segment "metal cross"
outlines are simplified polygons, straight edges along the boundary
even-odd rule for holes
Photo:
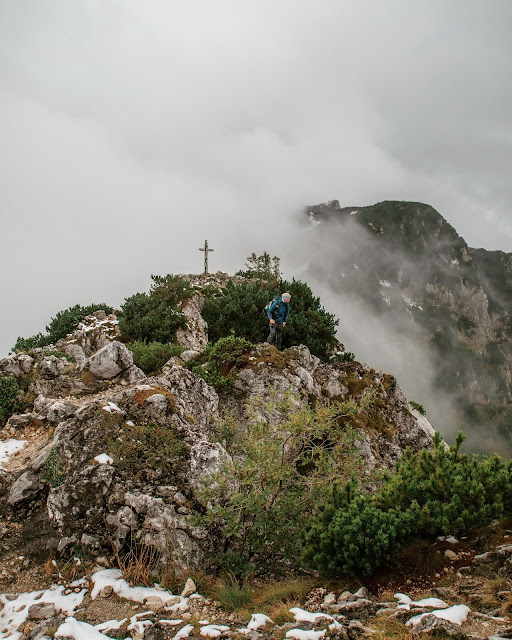
[[[208,253],[214,251],[214,249],[212,249],[208,248],[208,242],[206,239],[204,248],[199,249],[200,251],[204,251],[205,255],[204,264],[204,273],[207,274],[208,272]]]

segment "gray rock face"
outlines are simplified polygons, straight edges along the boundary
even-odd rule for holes
[[[13,506],[26,500],[33,497],[43,489],[43,486],[38,477],[30,470],[23,473],[12,485],[8,495],[7,501],[9,505]]]
[[[133,357],[130,351],[120,342],[114,341],[106,345],[89,358],[86,364],[86,368],[96,377],[102,379],[112,379],[133,365]]]
[[[454,638],[458,638],[459,640],[463,640],[468,636],[462,631],[461,626],[448,621],[431,614],[426,614],[411,630],[411,635],[430,634],[434,632],[444,633]]]
[[[207,324],[201,315],[201,309],[205,298],[200,294],[195,294],[191,299],[187,300],[181,309],[182,313],[186,316],[187,322],[187,328],[177,330],[176,339],[177,343],[189,350],[193,350],[201,353],[205,348],[208,341],[208,336],[207,332],[208,328]]]
[[[56,615],[56,609],[54,604],[52,603],[41,602],[30,606],[28,613],[30,619],[39,620],[45,619],[52,618]]]

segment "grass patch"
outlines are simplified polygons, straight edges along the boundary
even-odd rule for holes
[[[136,392],[133,397],[134,402],[144,407],[147,399],[152,396],[157,394],[162,395],[167,399],[174,413],[177,407],[176,397],[165,387],[157,386],[143,391]]]
[[[49,484],[53,489],[65,483],[67,477],[63,469],[60,454],[57,448],[53,448],[39,471],[39,477],[44,483]]]

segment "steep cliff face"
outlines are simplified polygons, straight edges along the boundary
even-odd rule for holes
[[[392,468],[407,446],[416,449],[432,446],[433,427],[406,400],[393,377],[357,363],[324,364],[301,345],[280,353],[268,345],[258,345],[236,370],[233,391],[220,395],[178,358],[172,358],[158,375],[148,377],[134,365],[131,353],[118,339],[116,318],[100,312],[85,319],[74,332],[54,346],[11,355],[0,362],[1,374],[15,378],[32,400],[25,413],[11,416],[0,433],[0,451],[12,451],[0,465],[1,553],[69,554],[76,546],[95,556],[118,551],[134,537],[157,550],[162,563],[172,563],[174,571],[208,566],[223,543],[222,533],[199,525],[197,518],[207,507],[201,490],[231,457],[229,450],[218,428],[228,413],[236,417],[237,428],[243,429],[250,405],[261,407],[260,419],[277,425],[283,416],[269,408],[290,397],[297,407],[310,403],[371,397],[370,405],[351,425],[357,435],[356,445],[368,475],[373,468]],[[205,325],[198,316],[203,295],[199,291],[188,305],[190,335],[181,337],[197,351],[204,348]]]
[[[438,212],[428,205],[410,202],[383,202],[372,206],[341,208],[337,200],[305,209],[311,221],[314,240],[332,248],[334,241],[338,243],[336,249],[318,259],[313,256],[308,265],[309,272],[329,283],[334,292],[356,295],[383,317],[394,318],[402,330],[419,343],[428,344],[435,361],[435,384],[438,389],[449,392],[456,399],[462,426],[489,434],[498,432],[510,441],[512,430],[512,254],[470,248]]]

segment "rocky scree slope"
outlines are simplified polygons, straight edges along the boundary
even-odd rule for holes
[[[308,272],[328,283],[334,292],[348,294],[365,301],[378,314],[394,323],[398,332],[404,332],[420,344],[427,343],[436,360],[436,387],[455,395],[464,424],[478,431],[480,436],[505,435],[512,444],[512,253],[470,248],[449,223],[431,206],[414,202],[388,201],[365,207],[341,207],[337,199],[324,204],[306,207],[305,212],[312,222],[313,241],[322,244],[322,259],[318,260],[313,256],[308,264]]]
[[[184,367],[181,358],[172,358],[158,375],[148,377],[134,365],[131,353],[119,340],[116,317],[100,311],[86,318],[73,333],[53,346],[12,355],[0,362],[0,373],[14,377],[34,400],[25,414],[11,416],[0,433],[0,445],[15,441],[26,445],[4,462],[0,475],[0,564],[6,566],[19,553],[33,557],[67,556],[78,546],[86,555],[95,557],[112,554],[128,544],[132,536],[158,550],[160,562],[179,574],[194,568],[210,566],[224,541],[220,532],[197,525],[196,515],[205,511],[201,490],[230,457],[215,428],[228,410],[235,412],[241,426],[247,415],[247,403],[257,398],[264,419],[271,423],[283,418],[263,407],[292,396],[296,405],[314,401],[360,398],[370,388],[376,398],[373,410],[358,427],[358,444],[367,472],[374,468],[392,468],[407,446],[415,450],[432,446],[433,429],[429,422],[409,405],[393,377],[358,363],[324,364],[301,345],[280,353],[266,344],[258,345],[236,373],[235,392],[222,398],[201,377]],[[191,333],[180,336],[192,355],[205,347],[206,326],[200,317],[201,293],[186,303]]]

